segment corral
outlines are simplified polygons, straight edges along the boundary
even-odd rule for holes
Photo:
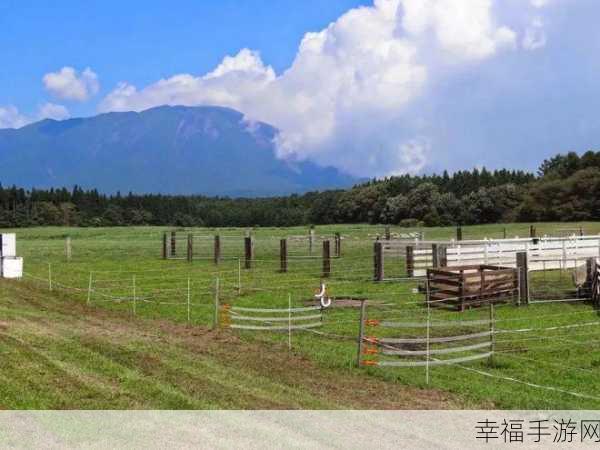
[[[515,264],[500,264],[501,260],[465,261],[442,268],[439,246],[451,244],[454,228],[427,229],[424,234],[435,242],[421,240],[422,234],[400,239],[405,230],[393,228],[389,241],[382,239],[387,233],[382,226],[317,227],[311,255],[309,228],[251,230],[249,237],[244,229],[201,229],[175,230],[175,254],[169,249],[174,230],[154,228],[109,229],[35,229],[19,231],[19,253],[25,257],[24,283],[50,295],[63,297],[65,302],[78,301],[92,309],[108,309],[136,318],[160,318],[235,334],[261,345],[265,353],[286,348],[330,369],[360,371],[367,375],[419,387],[430,386],[456,393],[474,402],[492,402],[496,407],[539,408],[600,407],[599,384],[594,369],[600,362],[594,343],[600,339],[600,325],[594,303],[598,301],[597,268],[593,268],[589,286],[574,297],[576,273],[591,257],[586,253],[566,255],[578,263],[563,264],[562,253],[540,270],[530,269],[537,247],[530,243],[529,270],[518,272],[516,251],[509,257]],[[426,241],[431,252],[438,245],[436,268],[421,265],[423,272],[409,273],[407,251]],[[432,275],[463,283],[463,290],[427,302],[427,268]],[[404,250],[393,257],[384,253],[384,277],[378,278],[378,247],[404,240]],[[464,227],[463,232],[477,242],[494,233],[502,235],[502,227]],[[332,299],[333,307],[320,307],[313,297],[324,279],[327,287],[323,297]],[[526,225],[510,225],[511,233],[527,233]],[[529,293],[529,303],[522,301],[523,279]],[[215,258],[215,236],[219,236],[220,258]],[[436,296],[436,281],[429,280],[430,295]],[[600,231],[599,224],[585,224],[585,230]],[[537,229],[556,229],[556,224],[538,224]],[[192,258],[188,258],[188,238],[192,234]],[[438,299],[452,308],[433,307]],[[337,235],[341,251],[336,252]],[[252,242],[250,255],[246,243]]]
[[[510,268],[487,265],[470,265],[468,266],[456,266],[437,269],[427,269],[427,276],[426,281],[427,287],[426,292],[427,296],[426,300],[432,307],[448,307],[463,311],[467,308],[485,305],[503,301],[511,301],[519,295],[519,289],[518,270]]]

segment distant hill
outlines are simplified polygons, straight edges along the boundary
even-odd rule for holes
[[[180,194],[200,194],[226,196],[270,196],[349,186],[355,183],[356,179],[333,168],[324,168],[310,162],[287,162],[276,158],[273,140],[278,130],[264,123],[247,123],[240,112],[220,107],[202,107],[162,106],[138,113],[132,112],[106,113],[94,117],[57,121],[48,119],[17,129],[0,129],[0,182],[4,185],[16,184],[20,186],[46,188],[79,185],[85,188],[94,188],[107,193],[122,192]]]

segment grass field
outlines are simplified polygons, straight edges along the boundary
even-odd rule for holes
[[[495,351],[493,359],[429,368],[428,384],[424,368],[356,367],[359,308],[334,307],[323,312],[323,325],[316,330],[292,332],[290,352],[287,332],[221,330],[208,332],[214,320],[216,291],[221,305],[275,309],[307,306],[319,285],[322,261],[309,255],[306,240],[289,238],[289,273],[279,273],[279,238],[308,235],[306,228],[259,228],[252,231],[256,244],[252,270],[245,270],[242,264],[244,229],[187,230],[207,237],[194,240],[195,262],[187,263],[182,239],[178,244],[179,260],[161,260],[161,241],[164,228],[86,229],[45,228],[18,230],[18,252],[25,257],[25,278],[19,282],[0,282],[0,348],[10,364],[0,366],[0,406],[11,408],[206,408],[466,407],[539,409],[600,408],[600,382],[596,374],[600,363],[598,314],[589,303],[543,303],[526,306],[500,305],[495,308]],[[432,337],[477,331],[463,321],[488,319],[488,308],[477,308],[461,313],[425,308],[422,295],[415,292],[417,280],[373,283],[372,240],[384,231],[382,226],[318,226],[317,236],[331,237],[335,231],[342,234],[342,258],[332,260],[332,276],[327,280],[329,293],[337,298],[368,298],[367,319],[423,323],[452,324],[431,329]],[[463,227],[463,239],[501,237],[506,226],[507,236],[528,236],[529,224]],[[571,287],[569,273],[551,271],[532,275],[532,289],[560,291]],[[390,329],[367,326],[369,337],[422,337],[423,328]],[[582,226],[588,234],[600,233],[600,223],[535,225],[539,235]],[[425,228],[426,239],[454,238],[454,228]],[[212,234],[222,238],[223,260],[217,267],[212,261]],[[65,236],[72,240],[72,258],[68,262],[65,255]],[[403,273],[402,260],[389,269]],[[319,241],[313,256],[320,255]]]

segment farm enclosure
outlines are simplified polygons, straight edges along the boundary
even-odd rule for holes
[[[332,257],[330,274],[326,282],[329,296],[334,298],[332,307],[319,311],[319,327],[289,331],[288,311],[315,306],[314,295],[323,275],[322,240],[312,255],[287,253],[288,272],[281,272],[281,239],[308,235],[307,229],[253,229],[254,253],[250,269],[244,266],[244,230],[181,230],[182,259],[161,259],[164,229],[35,229],[19,231],[19,251],[25,258],[25,283],[47,292],[87,304],[92,308],[106,308],[139,318],[152,317],[205,326],[228,326],[222,319],[228,309],[243,317],[268,319],[260,321],[242,319],[236,322],[272,327],[281,322],[283,330],[235,329],[231,331],[272,351],[291,342],[291,349],[326,367],[341,370],[362,370],[367,375],[421,387],[431,386],[457,393],[474,402],[492,402],[499,407],[555,408],[599,407],[599,383],[594,375],[600,356],[594,349],[594,342],[600,339],[597,312],[589,301],[535,303],[517,308],[515,300],[495,305],[493,320],[488,307],[476,308],[460,313],[426,306],[423,294],[414,292],[424,279],[417,277],[378,282],[373,282],[373,246],[377,235],[385,235],[382,227],[353,227],[318,227],[317,235],[332,237],[341,233],[342,257]],[[571,268],[533,272],[530,277],[531,290],[572,289]],[[205,259],[195,258],[188,263],[185,243],[190,232],[198,235],[221,236],[223,257],[216,265],[212,253],[214,241],[205,247]],[[362,322],[365,338],[361,358],[368,366],[356,369],[358,327]],[[425,361],[425,365],[398,366],[377,364],[397,357],[407,362]],[[437,233],[436,239],[453,233],[452,229],[425,230],[427,235]],[[280,310],[277,314],[243,311],[238,308]],[[490,229],[465,228],[465,232],[482,233],[490,234]],[[439,341],[460,336],[472,336],[464,341]],[[396,261],[399,271],[406,271],[405,260]],[[71,237],[70,257],[66,250],[66,235]],[[360,304],[364,304],[364,317],[360,321]],[[488,355],[493,344],[493,361]],[[193,248],[202,255],[202,246]],[[405,340],[394,343],[385,339]]]

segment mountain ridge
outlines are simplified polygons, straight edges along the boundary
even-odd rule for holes
[[[349,187],[359,180],[332,167],[322,167],[309,161],[287,161],[277,158],[273,141],[278,131],[264,122],[249,122],[239,111],[219,106],[159,106],[140,112],[110,112],[87,118],[76,118],[59,121],[47,119],[27,125],[21,128],[0,130],[0,181],[5,185],[16,184],[29,187],[44,188],[78,185],[85,188],[94,188],[107,193],[121,192],[179,194],[196,194],[241,197],[257,197],[303,193],[308,191]]]

